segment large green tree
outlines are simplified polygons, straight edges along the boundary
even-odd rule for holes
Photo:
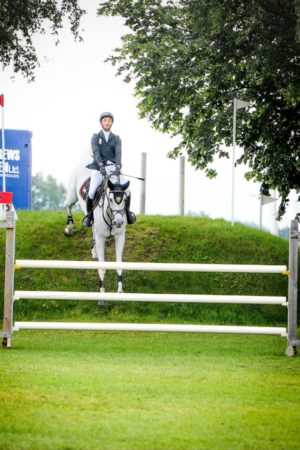
[[[32,177],[32,210],[44,210],[51,211],[64,210],[65,208],[64,203],[65,199],[66,189],[62,183],[58,183],[54,177],[50,175],[44,175],[39,172]]]
[[[3,68],[10,66],[14,73],[20,73],[28,79],[33,80],[35,76],[35,70],[39,63],[33,41],[33,37],[38,33],[45,33],[48,29],[58,42],[59,31],[63,26],[64,19],[67,18],[70,24],[71,31],[76,39],[80,39],[79,32],[80,19],[85,12],[79,6],[79,0],[0,0],[0,63]]]
[[[251,102],[251,108],[239,110],[237,134],[237,142],[245,151],[237,163],[247,163],[249,168],[247,177],[261,183],[263,192],[267,193],[270,188],[278,190],[282,200],[279,213],[282,217],[291,188],[300,191],[299,129],[300,109],[299,24],[300,0],[294,0],[102,0],[98,13],[102,15],[122,15],[129,32],[123,36],[122,47],[115,50],[109,59],[118,69],[118,74],[125,75],[124,81],[135,81],[135,94],[140,100],[139,105],[140,115],[149,119],[156,129],[181,137],[181,142],[170,155],[175,157],[186,149],[190,161],[196,168],[205,170],[208,176],[216,176],[212,163],[215,156],[229,157],[228,148],[232,141],[233,98],[238,98]]]

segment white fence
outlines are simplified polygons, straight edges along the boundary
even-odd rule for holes
[[[197,332],[215,333],[269,334],[287,337],[288,342],[286,355],[293,357],[296,353],[296,348],[300,343],[297,339],[297,285],[298,263],[298,220],[292,221],[291,230],[289,256],[289,269],[284,265],[238,265],[216,264],[185,264],[116,262],[74,261],[15,260],[15,222],[13,213],[8,213],[5,226],[7,230],[6,247],[5,288],[3,332],[3,346],[11,347],[12,332],[24,329],[82,330],[154,331]],[[40,269],[108,269],[190,272],[227,272],[250,273],[275,273],[289,275],[289,285],[288,298],[279,296],[206,295],[168,294],[121,293],[43,291],[14,291],[14,268],[21,269],[29,268]],[[288,307],[288,321],[287,328],[281,327],[198,325],[142,324],[118,323],[75,323],[53,322],[13,322],[13,302],[21,299],[66,300],[93,300],[159,302],[224,303],[255,304],[281,305]]]

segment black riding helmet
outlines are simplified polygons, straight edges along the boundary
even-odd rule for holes
[[[104,112],[102,113],[101,114],[99,119],[100,123],[105,117],[107,117],[111,118],[114,123],[114,117],[112,113],[108,112]]]

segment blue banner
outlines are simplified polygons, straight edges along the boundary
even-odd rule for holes
[[[24,130],[17,130],[5,129],[5,166],[6,192],[13,192],[13,204],[16,209],[31,209],[32,158],[32,148],[31,146],[32,132]],[[2,137],[0,132],[0,181],[1,183],[0,190],[2,190],[3,165],[2,144]]]

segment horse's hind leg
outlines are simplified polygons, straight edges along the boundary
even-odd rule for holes
[[[66,236],[71,236],[73,233],[74,223],[72,213],[72,205],[68,205],[67,207],[68,217],[67,215],[66,226],[64,232]]]
[[[66,222],[65,235],[69,236],[73,234],[74,223],[72,213],[72,206],[75,205],[78,200],[76,186],[76,173],[74,170],[70,178],[68,185],[66,198],[65,205],[67,209],[68,214]]]

